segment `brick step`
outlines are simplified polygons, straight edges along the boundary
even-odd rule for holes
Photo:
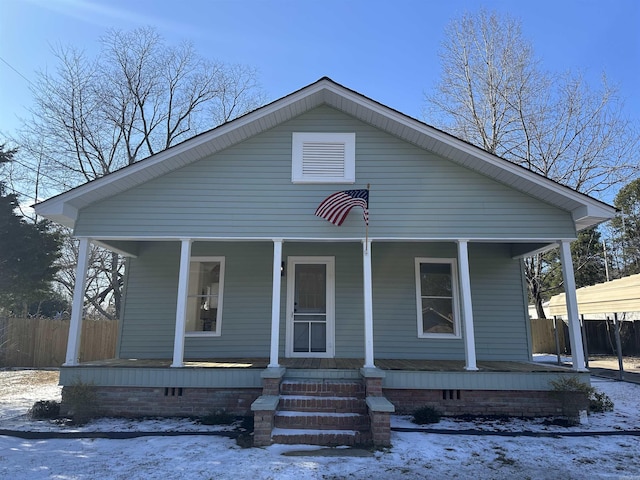
[[[350,446],[368,444],[371,442],[371,434],[367,431],[345,430],[292,429],[278,428],[274,428],[272,432],[272,442],[282,444],[302,444],[332,446]]]
[[[354,397],[299,395],[280,395],[279,410],[288,411],[317,412],[356,413],[364,414],[367,413],[366,403],[363,398]]]
[[[287,429],[306,429],[329,430],[351,430],[362,431],[369,429],[369,416],[355,413],[328,413],[308,412],[286,411],[276,411],[274,421],[275,427]]]
[[[334,396],[347,397],[364,397],[365,391],[364,385],[361,381],[349,380],[332,380],[326,379],[320,380],[298,379],[286,379],[281,382],[280,389],[280,393],[284,395]]]

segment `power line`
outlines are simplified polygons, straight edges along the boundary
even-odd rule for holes
[[[34,86],[34,84],[24,75],[14,67],[6,60],[1,56],[0,57],[0,61],[1,61],[5,64],[12,70],[26,81],[32,86]]]

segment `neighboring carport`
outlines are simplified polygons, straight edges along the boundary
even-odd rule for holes
[[[618,356],[619,372],[619,378],[622,379],[624,369],[622,358],[622,344],[620,334],[621,326],[623,321],[633,321],[634,329],[635,344],[636,350],[640,345],[640,273],[604,283],[585,287],[576,290],[578,309],[581,318],[583,337],[583,341],[586,349],[584,322],[586,318],[608,321],[612,316],[616,343],[615,350]],[[553,317],[566,317],[567,313],[564,293],[551,298],[548,305],[549,312]]]

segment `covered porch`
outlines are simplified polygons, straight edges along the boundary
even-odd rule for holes
[[[60,370],[60,383],[67,386],[79,381],[91,382],[99,386],[113,386],[185,388],[262,388],[270,358],[209,358],[186,360],[180,369],[172,368],[172,359],[114,359],[86,362],[73,366],[63,366]],[[382,380],[382,389],[527,390],[551,390],[551,381],[564,377],[578,377],[585,382],[589,383],[589,373],[576,371],[566,367],[535,362],[505,361],[478,361],[478,370],[468,371],[463,360],[436,360],[376,359],[376,366]],[[351,379],[361,379],[363,375],[363,358],[282,358],[280,364],[280,378]]]

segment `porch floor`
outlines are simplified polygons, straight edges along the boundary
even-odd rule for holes
[[[376,359],[374,363],[379,368],[383,370],[465,372],[463,360],[412,360],[390,359]],[[280,366],[291,369],[359,370],[364,364],[363,359],[337,358],[284,358],[280,360]],[[516,361],[478,361],[477,365],[480,371],[493,372],[567,372],[569,368],[545,363]],[[265,369],[269,363],[269,358],[211,358],[196,360],[184,360],[184,368],[242,368]],[[113,367],[136,368],[169,368],[173,360],[167,359],[109,359],[95,361],[81,362],[80,367]]]

